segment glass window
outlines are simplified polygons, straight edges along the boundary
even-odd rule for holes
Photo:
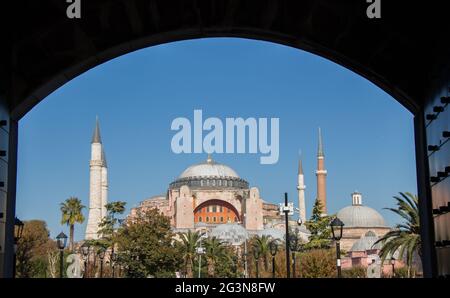
[[[220,218],[220,222],[223,222],[223,219],[225,218],[221,217]]]
[[[212,209],[213,209],[213,212],[217,212],[217,207],[214,205]]]
[[[221,206],[219,206],[219,211],[222,212],[223,212],[223,207]]]
[[[206,217],[206,222],[209,222],[209,217]]]
[[[216,222],[216,217],[213,217],[213,222]]]
[[[198,219],[199,222],[202,222],[202,218],[201,215]]]

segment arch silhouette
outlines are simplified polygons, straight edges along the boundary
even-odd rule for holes
[[[5,183],[5,191],[7,199],[5,217],[4,276],[11,276],[12,271],[16,185],[18,121],[49,94],[75,77],[100,64],[127,53],[146,47],[174,41],[210,37],[239,37],[269,41],[304,50],[326,58],[359,74],[382,89],[414,114],[418,192],[420,201],[421,234],[423,246],[423,264],[425,276],[436,276],[437,272],[431,188],[427,146],[427,135],[442,134],[426,125],[441,97],[448,96],[450,83],[450,45],[447,9],[440,3],[427,4],[417,1],[382,1],[382,19],[368,19],[366,15],[367,2],[359,0],[338,1],[334,0],[257,0],[253,1],[229,0],[188,0],[184,1],[144,0],[82,1],[81,19],[69,19],[66,15],[67,6],[64,1],[41,1],[25,0],[12,2],[5,10],[9,26],[2,26],[2,46],[0,50],[0,118],[3,131],[1,137],[4,164],[0,164],[0,176]],[[446,160],[441,157],[433,161],[433,166],[446,167]]]

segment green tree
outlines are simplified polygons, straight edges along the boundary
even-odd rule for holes
[[[193,232],[189,230],[187,233],[182,233],[178,234],[181,240],[181,245],[182,243],[181,249],[185,265],[185,271],[188,278],[193,278],[193,262],[197,254],[196,250],[201,237],[201,234],[198,232]]]
[[[83,223],[85,219],[81,211],[86,207],[80,203],[82,201],[75,197],[70,197],[64,202],[60,204],[60,208],[62,215],[61,224],[65,224],[70,227],[69,246],[69,250],[73,252],[74,236],[74,225],[77,223]]]
[[[205,254],[207,261],[207,268],[208,276],[210,277],[214,277],[216,272],[215,267],[216,269],[216,264],[221,261],[225,261],[225,262],[229,261],[226,252],[224,244],[217,238],[216,237],[213,237],[206,239],[205,244],[206,254]]]
[[[107,214],[102,220],[99,225],[99,233],[103,242],[105,242],[106,247],[110,247],[113,248],[115,231],[117,230],[118,226],[122,219],[117,218],[116,216],[124,213],[125,209],[126,202],[120,201],[114,201],[106,204],[106,208]]]
[[[54,241],[49,238],[49,232],[46,223],[41,220],[24,221],[24,227],[22,236],[18,241],[16,255],[16,276],[28,278],[35,277],[47,277],[47,270],[48,266],[47,255],[48,252],[56,249],[56,245]]]
[[[406,262],[408,270],[408,277],[411,277],[411,270],[413,262],[413,256],[416,251],[420,256],[421,254],[420,222],[419,216],[418,197],[408,192],[404,193],[400,192],[400,196],[393,196],[397,204],[397,208],[385,208],[400,216],[405,222],[396,225],[394,229],[390,231],[378,240],[376,243],[381,243],[382,247],[380,251],[380,257],[384,263],[384,260],[398,251],[400,259],[404,259],[406,253]]]
[[[132,277],[143,278],[152,276],[155,277],[174,277],[174,273],[179,269],[180,263],[180,259],[179,252],[175,246],[169,218],[161,214],[158,210],[153,208],[153,209],[138,213],[135,219],[120,227],[117,232],[115,238],[117,242],[118,256],[118,264],[126,268],[124,273],[126,277]]]
[[[264,264],[264,270],[267,271],[269,266],[270,245],[270,244],[272,240],[270,236],[265,235],[261,236],[257,235],[251,240],[252,246],[252,252],[254,249],[258,249],[260,254],[260,259],[262,259]]]
[[[305,224],[307,228],[311,234],[309,238],[309,242],[305,246],[306,249],[312,249],[329,248],[331,244],[331,229],[329,225],[330,221],[333,216],[326,216],[322,215],[322,206],[319,200],[316,199],[313,209],[311,218]]]

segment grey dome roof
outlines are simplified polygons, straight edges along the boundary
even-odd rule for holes
[[[259,236],[267,236],[272,238],[275,239],[283,240],[285,235],[285,232],[282,230],[274,228],[267,228],[262,230],[257,233]]]
[[[384,218],[375,210],[369,207],[361,205],[352,205],[344,208],[339,211],[336,216],[344,223],[344,228],[349,227],[361,227],[368,228],[383,227],[387,227]]]
[[[374,245],[375,243],[379,238],[373,231],[368,231],[368,232],[355,242],[352,246],[350,250],[351,251],[365,251],[373,249],[381,249],[381,243],[376,243],[378,244]]]
[[[239,178],[238,174],[234,170],[228,166],[216,162],[211,159],[211,157],[207,157],[209,158],[204,162],[190,166],[185,170],[183,172],[178,178],[199,177],[224,177]]]
[[[238,245],[242,244],[245,240],[249,238],[249,235],[247,231],[241,224],[235,223],[227,223],[225,224],[221,224],[212,229],[210,235],[211,237],[215,237],[232,245]]]

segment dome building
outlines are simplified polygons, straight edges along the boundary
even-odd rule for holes
[[[344,251],[349,251],[352,247],[361,237],[369,232],[369,236],[380,237],[386,234],[390,229],[381,214],[374,209],[362,204],[362,195],[358,192],[354,192],[352,195],[352,205],[345,207],[337,212],[336,216],[344,223],[343,234],[341,241],[341,246]]]
[[[177,231],[194,230],[210,230],[219,225],[232,223],[241,224],[247,231],[255,233],[264,229],[265,224],[272,221],[281,220],[277,205],[264,202],[257,187],[250,187],[248,182],[240,177],[235,170],[228,166],[214,161],[209,154],[207,160],[188,167],[169,185],[166,195],[162,196],[155,196],[141,202],[139,206],[131,210],[130,217],[145,209],[156,208],[170,218],[172,227]]]

